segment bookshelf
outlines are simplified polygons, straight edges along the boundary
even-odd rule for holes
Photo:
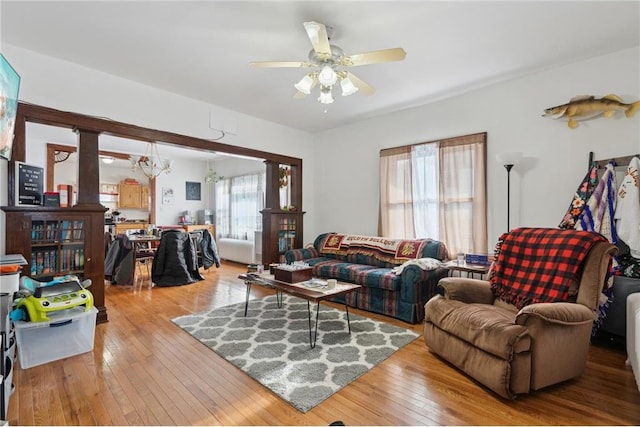
[[[263,220],[262,245],[262,263],[265,265],[284,262],[284,253],[288,250],[303,247],[303,240],[302,236],[304,212],[294,212],[265,209],[261,211]]]
[[[31,256],[29,264],[30,276],[35,279],[50,279],[51,277],[69,274],[83,275],[85,259],[84,248],[85,224],[84,220],[36,219],[31,222]]]
[[[303,217],[305,213],[301,210],[302,204],[302,163],[295,163],[287,164],[290,172],[290,204],[294,206],[296,210],[282,210],[283,203],[280,199],[280,163],[276,161],[265,160],[266,171],[267,189],[265,196],[265,209],[261,210],[262,218],[262,263],[265,265],[284,262],[284,253],[290,249],[303,248]]]
[[[84,279],[90,278],[94,284],[100,284],[103,280],[103,275],[100,271],[99,263],[103,265],[104,255],[104,244],[103,233],[98,234],[103,228],[104,208],[97,209],[67,208],[53,208],[41,207],[35,208],[11,207],[2,207],[6,214],[6,251],[23,255],[28,264],[23,270],[22,274],[40,281],[48,281],[54,277],[70,274],[74,274]]]

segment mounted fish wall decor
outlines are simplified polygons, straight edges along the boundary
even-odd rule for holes
[[[545,109],[542,117],[550,117],[554,119],[568,119],[568,128],[575,129],[578,125],[577,121],[590,119],[602,115],[606,118],[610,118],[618,111],[623,111],[627,117],[632,117],[637,110],[640,109],[640,100],[630,104],[625,104],[619,96],[611,94],[598,99],[590,95],[578,96],[571,99],[569,103]]]

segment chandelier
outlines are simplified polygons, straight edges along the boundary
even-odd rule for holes
[[[132,171],[140,171],[150,179],[153,179],[164,172],[168,173],[170,172],[173,161],[164,159],[160,157],[156,143],[149,143],[144,156],[130,156],[130,160],[132,168]]]

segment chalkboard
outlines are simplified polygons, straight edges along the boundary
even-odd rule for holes
[[[188,182],[187,180],[186,185],[186,200],[201,200],[201,186],[200,182]]]
[[[21,162],[16,162],[15,168],[16,178],[15,176],[16,187],[17,205],[41,205],[43,196],[44,186],[44,169],[40,167],[28,165]]]

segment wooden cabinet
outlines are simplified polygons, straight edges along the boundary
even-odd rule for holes
[[[142,185],[140,191],[140,207],[143,209],[149,209],[149,187],[147,186]]]
[[[265,160],[267,188],[265,196],[265,209],[261,210],[262,218],[262,264],[267,264],[284,262],[284,253],[290,249],[303,248],[303,216],[305,212],[301,211],[302,203],[301,164],[289,164],[291,188],[291,205],[296,207],[298,211],[283,211],[279,193],[280,175],[280,163],[273,161]]]
[[[288,250],[303,247],[303,216],[305,212],[296,212],[265,209],[261,211],[263,220],[262,245],[262,264],[267,265],[273,263],[277,263],[284,262],[284,253]]]
[[[121,234],[125,234],[129,230],[147,230],[149,223],[147,222],[123,222],[115,224],[115,235]]]
[[[74,274],[84,279],[91,279],[92,285],[90,289],[94,297],[94,302],[100,313],[101,321],[106,321],[106,311],[104,304],[104,207],[81,207],[75,206],[71,208],[5,206],[1,208],[6,212],[6,253],[23,254],[28,264],[23,270],[22,274],[40,281],[49,281],[55,276]]]
[[[122,183],[118,185],[118,208],[148,209],[149,205],[149,190],[148,186],[137,184]]]

